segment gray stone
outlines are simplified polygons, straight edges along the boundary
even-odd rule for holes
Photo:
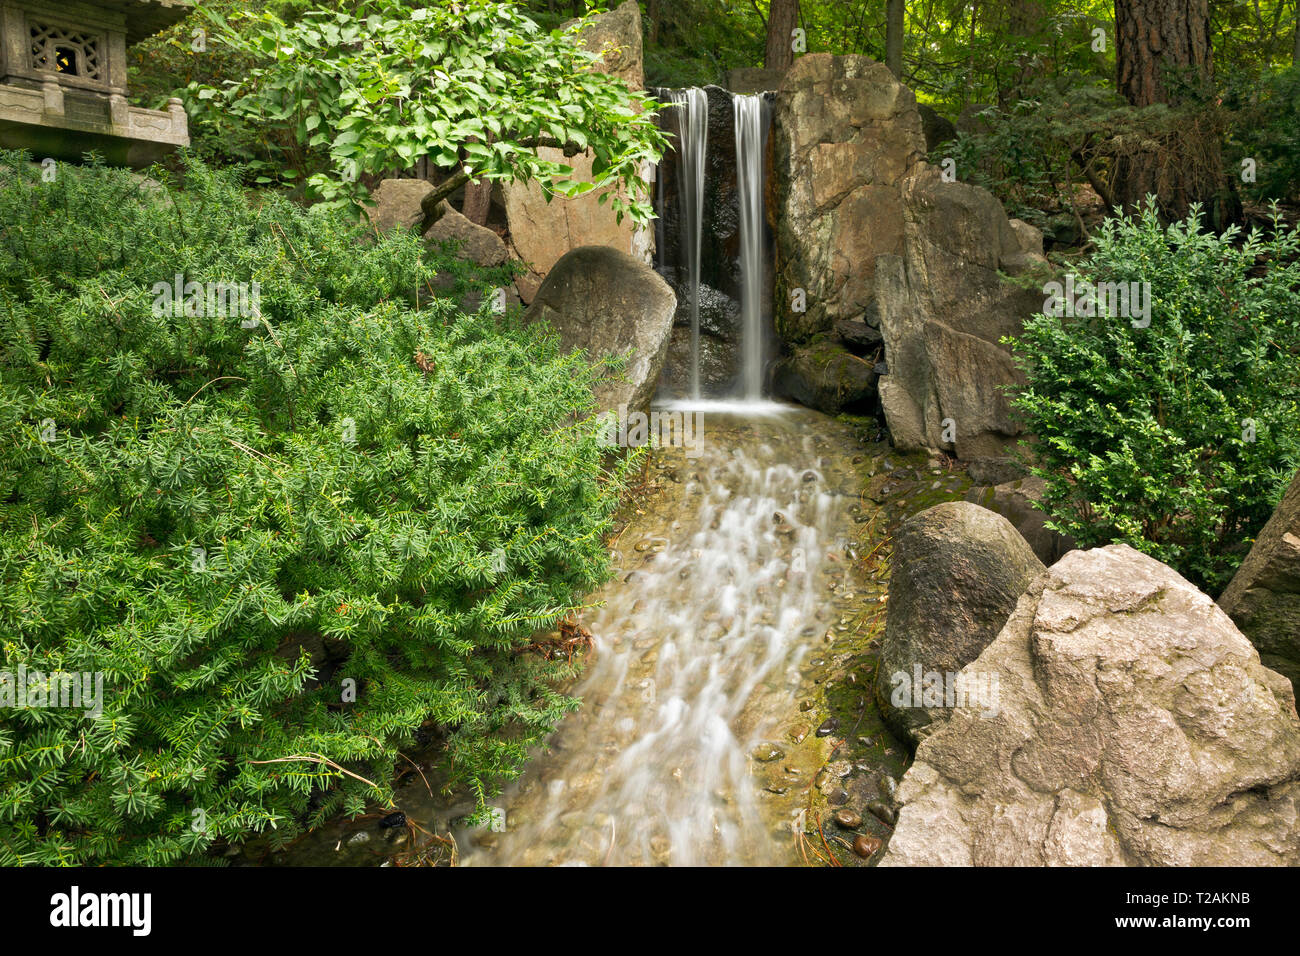
[[[959,707],[922,742],[899,790],[900,816],[882,865],[1112,865],[1215,866],[1300,865],[1300,724],[1290,683],[1261,664],[1258,653],[1216,604],[1169,568],[1125,545],[1068,553],[1028,590],[998,636],[962,675],[997,683],[999,707],[992,717],[975,707]]]
[[[564,349],[582,348],[593,362],[609,356],[630,356],[626,366],[616,377],[606,377],[595,389],[599,410],[616,410],[625,403],[632,410],[646,410],[654,393],[665,361],[676,301],[673,291],[656,272],[640,260],[618,250],[603,246],[587,246],[567,252],[551,270],[524,316],[526,322],[546,321],[558,332]]]
[[[1007,519],[968,502],[948,502],[925,510],[904,522],[896,533],[886,626],[877,667],[876,694],[887,723],[899,734],[916,743],[948,709],[914,705],[918,702],[895,696],[900,685],[913,691],[915,672],[953,675],[979,656],[1000,631],[1019,598],[1045,568]]]
[[[1295,685],[1300,683],[1300,476],[1298,472],[1269,521],[1261,531],[1247,557],[1219,599],[1219,604],[1260,652],[1262,662],[1283,674]]]
[[[761,68],[737,68],[725,71],[723,84],[727,90],[738,94],[749,95],[778,90],[785,75],[785,70]]]
[[[921,117],[927,152],[931,152],[943,143],[953,140],[957,134],[957,129],[951,121],[941,115],[932,107],[926,104],[918,104],[918,111]]]
[[[1044,565],[1051,566],[1065,554],[1075,549],[1076,543],[1072,537],[1046,527],[1047,515],[1035,505],[1042,500],[1045,490],[1045,481],[1033,476],[1016,479],[990,487],[973,487],[967,493],[964,499],[1005,517],[1027,542]]]

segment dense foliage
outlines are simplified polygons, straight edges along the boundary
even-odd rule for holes
[[[261,831],[279,845],[332,812],[387,802],[396,752],[423,727],[443,736],[450,778],[483,794],[519,767],[525,752],[574,702],[552,688],[568,670],[520,651],[533,631],[562,619],[607,572],[604,539],[623,476],[605,470],[586,361],[560,352],[553,334],[489,312],[467,316],[429,291],[440,265],[410,232],[379,239],[334,213],[302,210],[273,195],[247,200],[232,174],[190,165],[182,191],[116,169],[58,167],[52,181],[18,154],[0,154],[0,580],[1,671],[101,672],[105,691],[102,717],[65,709],[6,710],[0,721],[0,863],[162,863]],[[246,309],[223,315],[187,296],[168,305],[159,292],[178,277],[184,283],[261,283]]]
[[[1174,567],[1196,583],[1218,593],[1244,556],[1243,545],[1262,527],[1300,463],[1300,234],[1280,227],[1268,235],[1207,234],[1194,218],[1163,228],[1150,205],[1139,218],[1107,220],[1095,238],[1095,253],[1077,268],[1078,282],[1150,283],[1150,314],[1131,318],[1099,305],[1092,316],[1057,317],[1046,312],[1031,319],[1012,347],[1029,381],[1014,401],[1033,435],[1034,473],[1047,481],[1046,508],[1056,529],[1074,536],[1083,548],[1122,540]]]
[[[483,0],[415,7],[401,0],[367,0],[355,10],[312,10],[288,24],[268,10],[255,19],[252,28],[236,29],[215,13],[210,18],[221,29],[214,42],[241,51],[256,63],[244,76],[192,91],[198,100],[219,100],[222,109],[259,125],[287,126],[300,146],[323,150],[330,157],[325,169],[289,171],[307,175],[313,195],[342,205],[363,195],[362,173],[384,174],[426,159],[466,180],[529,180],[551,194],[573,196],[598,189],[620,219],[627,212],[640,222],[653,216],[643,194],[645,166],[658,160],[664,141],[654,121],[654,102],[616,77],[590,69],[599,54],[586,51],[575,39],[583,21],[566,30],[544,31],[512,4]],[[575,175],[571,156],[590,150],[592,176]],[[537,151],[541,145],[566,151],[559,159]]]

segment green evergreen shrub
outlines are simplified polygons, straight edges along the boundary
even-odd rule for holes
[[[0,864],[163,864],[261,831],[279,846],[332,813],[387,802],[396,753],[429,720],[444,732],[451,779],[486,797],[574,701],[554,688],[570,669],[520,652],[533,632],[575,611],[575,602],[607,576],[606,535],[630,459],[608,471],[590,391],[592,370],[549,332],[485,310],[469,317],[430,292],[437,269],[413,232],[380,238],[338,214],[303,210],[274,195],[248,199],[230,174],[189,163],[183,191],[117,170],[60,166],[51,183],[19,153],[0,156],[0,670],[102,672],[105,692],[102,717],[54,708],[0,710]],[[232,317],[157,307],[157,289],[180,275],[185,282],[260,282],[260,307]]]
[[[1098,306],[1095,315],[1070,318],[1041,313],[1028,320],[1021,338],[1008,340],[1028,381],[1012,400],[1035,439],[1030,449],[1035,474],[1047,480],[1045,507],[1054,528],[1074,536],[1082,548],[1121,540],[1163,561],[1215,595],[1228,582],[1252,538],[1264,524],[1300,463],[1300,234],[1276,224],[1267,236],[1255,232],[1243,239],[1234,228],[1219,236],[1201,230],[1198,214],[1164,228],[1150,204],[1139,217],[1106,220],[1095,237],[1095,253],[1077,268],[1078,276],[1090,282],[1150,282],[1149,325]]]

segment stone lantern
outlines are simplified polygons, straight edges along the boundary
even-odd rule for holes
[[[76,160],[91,149],[102,153],[110,164],[146,166],[177,146],[189,145],[187,117],[179,100],[172,98],[163,112],[128,105],[126,48],[174,24],[191,12],[187,2],[175,0],[0,0],[0,147],[28,149],[38,161],[46,156]]]

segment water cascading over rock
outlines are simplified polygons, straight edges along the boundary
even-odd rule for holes
[[[770,340],[771,236],[765,213],[765,156],[772,113],[770,94],[736,96],[714,85],[702,89],[657,91],[666,105],[660,120],[676,146],[665,155],[656,178],[658,269],[678,293],[679,305],[662,391],[675,398],[741,397],[752,401],[762,397]]]

